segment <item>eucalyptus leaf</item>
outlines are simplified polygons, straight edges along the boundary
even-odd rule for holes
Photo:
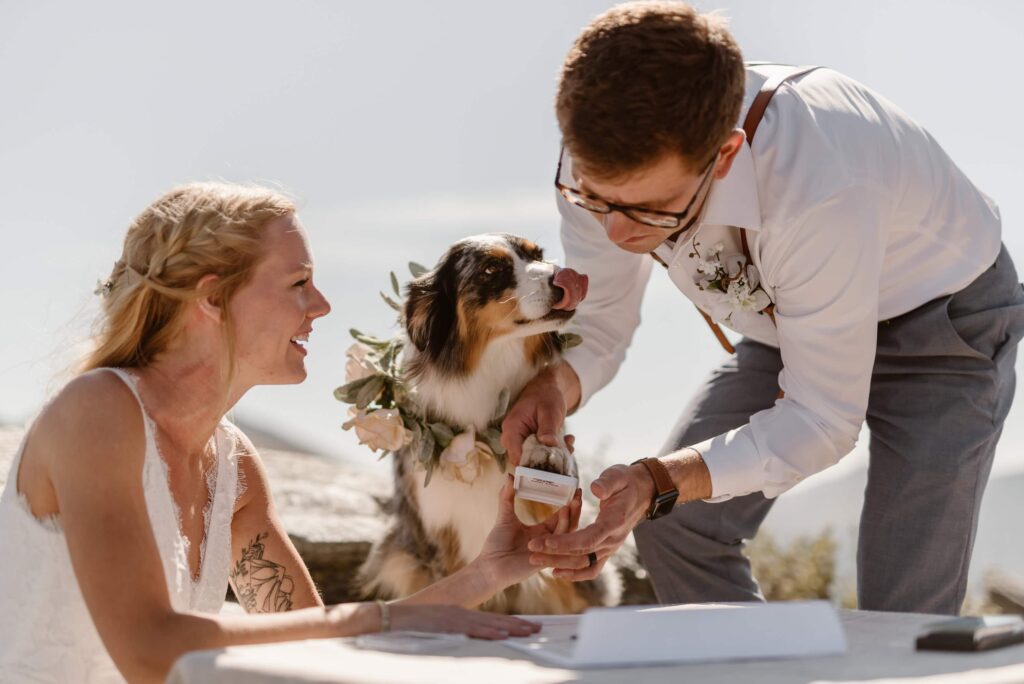
[[[407,429],[409,429],[412,435],[410,441],[411,448],[414,448],[419,445],[422,438],[422,428],[419,422],[413,419],[403,416],[403,421]]]
[[[383,292],[379,292],[380,296],[386,304],[396,311],[400,313],[402,310],[402,306],[397,302]]]
[[[491,427],[481,432],[479,436],[483,438],[496,456],[501,456],[505,455],[507,451],[501,443],[501,433],[498,429]]]
[[[400,340],[396,340],[391,343],[390,355],[388,358],[388,373],[389,373],[397,378],[397,361],[402,349],[407,346],[402,344]]]
[[[374,375],[369,378],[368,382],[364,383],[356,394],[356,407],[359,409],[364,409],[371,403],[379,397],[384,388],[385,382],[385,378],[380,375]]]
[[[382,349],[391,343],[387,340],[382,340],[365,334],[354,328],[349,331],[351,336],[358,341],[371,347]]]
[[[443,449],[448,447],[455,435],[452,429],[444,423],[437,422],[429,424],[429,428],[437,442]]]
[[[397,379],[392,385],[391,389],[394,403],[397,407],[401,407],[405,405],[409,399],[409,395],[405,388],[404,383]]]
[[[497,405],[493,418],[496,420],[502,419],[505,415],[509,407],[510,394],[508,388],[503,388],[499,394]]]
[[[423,463],[432,462],[435,448],[435,440],[432,432],[428,429],[422,431],[421,438],[420,447],[418,455],[418,459]]]
[[[402,344],[397,340],[393,340],[389,346],[385,349],[380,358],[380,364],[383,371],[390,375],[394,374],[395,359],[402,348]]]
[[[494,457],[496,462],[499,467],[500,471],[504,473],[507,471],[507,453],[500,453],[502,454],[495,453]]]
[[[401,291],[399,283],[396,274],[392,271],[390,273],[390,277],[392,288],[396,296],[401,297]]]
[[[364,385],[371,381],[375,376],[368,376],[353,381],[342,386],[336,389],[334,394],[337,400],[352,404],[356,403],[357,395]]]
[[[559,337],[561,341],[563,350],[568,350],[581,344],[583,340],[580,335],[573,333],[560,333]]]
[[[424,481],[424,487],[429,485],[434,467],[434,461],[430,461],[425,464],[426,471]]]
[[[415,279],[419,277],[428,271],[428,269],[420,264],[410,261],[408,267],[410,272]]]

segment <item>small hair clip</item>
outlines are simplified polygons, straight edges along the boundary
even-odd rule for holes
[[[92,294],[105,298],[110,294],[114,283],[109,278],[105,280],[101,279],[97,279],[97,284]]]

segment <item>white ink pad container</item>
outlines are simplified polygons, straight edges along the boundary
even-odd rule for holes
[[[578,486],[578,478],[549,472],[539,469],[519,466],[515,469],[514,478],[514,485],[516,496],[520,498],[560,507],[569,503]]]

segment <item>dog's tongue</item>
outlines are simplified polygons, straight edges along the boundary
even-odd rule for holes
[[[588,276],[580,274],[571,268],[560,268],[554,274],[552,284],[556,287],[561,289],[562,293],[561,299],[553,305],[554,309],[569,311],[575,310],[586,296],[588,287]]]

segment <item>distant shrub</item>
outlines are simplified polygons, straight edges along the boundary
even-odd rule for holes
[[[800,536],[787,546],[779,544],[770,533],[762,531],[748,544],[746,552],[751,561],[753,572],[767,600],[832,599],[835,580],[836,545],[830,529],[816,536]]]

